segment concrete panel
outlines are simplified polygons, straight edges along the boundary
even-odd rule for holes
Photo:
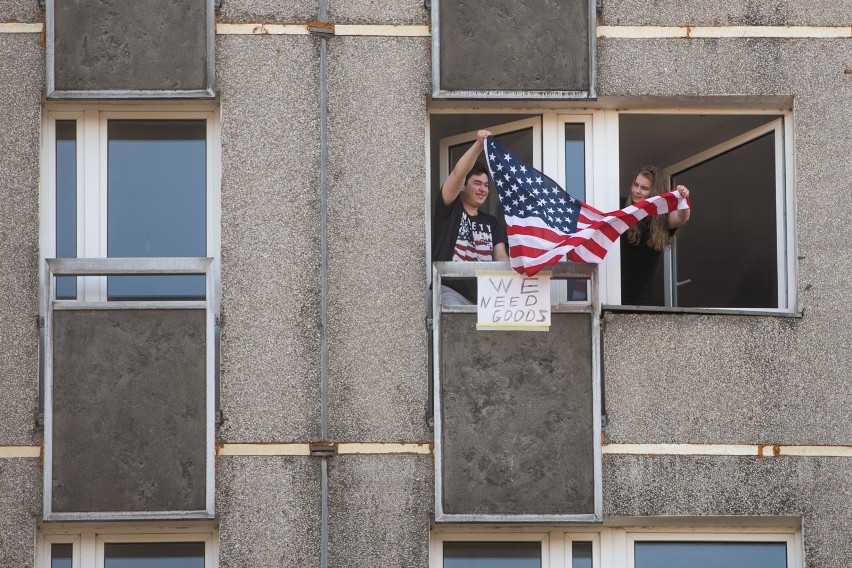
[[[426,311],[424,190],[425,184],[424,128],[429,64],[429,38],[339,38],[329,43],[329,270],[330,430],[332,439],[343,441],[423,441],[429,438],[425,418],[428,392]]]
[[[336,568],[385,568],[428,566],[429,521],[432,510],[432,461],[430,456],[338,456],[329,461],[329,568]]]
[[[38,403],[38,329],[36,324],[38,311],[38,255],[39,221],[38,215],[40,119],[41,93],[44,83],[44,53],[37,34],[0,34],[0,120],[0,176],[4,180],[0,187],[0,291],[0,346],[0,390],[3,394],[3,410],[0,414],[0,445],[28,445],[34,442],[35,415]]]
[[[36,533],[36,520],[41,512],[41,468],[38,459],[28,458],[15,458],[13,459],[0,459],[0,565],[12,567],[25,567],[34,566],[34,541]]]
[[[304,441],[319,438],[319,343],[320,261],[319,238],[319,127],[318,40],[301,36],[220,36],[217,54],[222,116],[222,306],[223,315],[221,403],[226,421],[219,431],[223,442]]]
[[[793,25],[848,26],[852,3],[848,0],[835,1],[823,0],[816,2],[805,0],[713,0],[708,2],[673,0],[662,0],[651,3],[626,0],[604,0],[601,17],[603,25],[681,25],[724,26],[729,25],[776,26]]]
[[[39,3],[28,0],[0,0],[0,22],[15,22],[36,23],[43,21],[43,13],[39,7]]]
[[[476,332],[476,314],[443,314],[441,321],[441,391],[443,512],[449,514],[488,514],[495,515],[540,514],[594,514],[594,441],[592,387],[591,319],[586,314],[553,314],[551,330],[545,333],[513,332]]]
[[[720,442],[802,444],[847,444],[852,437],[847,411],[852,400],[852,387],[846,377],[852,356],[844,347],[852,338],[848,325],[852,312],[848,297],[848,274],[852,272],[852,257],[825,235],[845,234],[845,219],[852,217],[852,204],[846,189],[852,170],[848,157],[852,148],[852,78],[843,72],[852,56],[852,46],[844,40],[763,41],[758,40],[604,42],[601,87],[608,94],[795,94],[796,231],[798,240],[798,292],[805,316],[800,320],[752,317],[698,316],[608,315],[605,342],[606,407],[611,422],[607,434],[613,442]],[[840,195],[832,200],[831,215],[825,209],[825,195]],[[677,339],[674,351],[669,341]]]
[[[623,456],[607,455],[604,459],[603,475],[604,516],[669,516],[748,515],[760,516],[783,515],[801,516],[805,553],[805,563],[808,567],[823,568],[852,565],[852,545],[848,538],[849,514],[848,499],[852,486],[848,472],[852,464],[848,458],[786,458],[647,456]]]
[[[52,37],[48,37],[54,48],[54,72],[55,88],[60,91],[149,90],[201,90],[209,87],[207,68],[208,0],[173,2],[166,0],[151,0],[141,3],[112,0],[61,0],[54,3],[55,30]]]
[[[588,91],[591,87],[589,83],[589,0],[552,1],[546,0],[519,2],[512,0],[480,0],[464,2],[442,2],[440,6],[440,88],[446,90],[480,90],[539,91],[562,90]],[[552,56],[541,57],[544,52]]]
[[[266,22],[281,23],[304,22],[316,20],[318,11],[318,0],[223,0],[220,9],[217,13],[217,22],[226,23],[253,23]]]
[[[206,471],[207,461],[205,312],[201,310],[104,310],[55,312],[54,316],[53,401],[53,443],[52,512],[135,511],[197,511],[206,509]]]
[[[425,8],[423,0],[394,0],[389,2],[380,0],[329,0],[329,16],[332,21],[341,24],[385,24],[408,25],[427,25],[431,20],[431,12]]]
[[[220,457],[217,466],[217,508],[219,515],[219,568],[252,568],[262,566],[286,568],[311,568],[320,566],[320,459],[305,457]]]

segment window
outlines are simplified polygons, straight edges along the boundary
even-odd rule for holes
[[[524,529],[504,527],[470,527],[449,525],[436,527],[432,534],[430,568],[682,568],[687,566],[691,568],[802,568],[801,533],[796,529],[704,529],[700,532],[687,528],[662,530],[646,529],[637,530],[617,528],[575,529],[566,533],[564,528],[531,527]]]
[[[109,110],[58,106],[46,109],[44,130],[45,162],[42,198],[43,224],[41,248],[43,258],[218,257],[219,205],[218,178],[218,120],[215,112]],[[57,298],[96,301],[159,299],[195,300],[205,298],[204,278],[199,276],[112,276],[108,277],[62,277],[57,280]]]
[[[795,277],[796,255],[792,157],[792,114],[786,110],[769,111],[679,110],[675,111],[519,109],[509,114],[469,112],[444,108],[433,112],[430,124],[432,163],[427,206],[430,213],[436,196],[453,163],[475,138],[476,129],[489,128],[519,156],[528,156],[531,164],[567,188],[572,195],[608,212],[625,206],[634,173],[640,166],[655,165],[662,170],[664,182],[672,187],[680,183],[690,188],[693,208],[690,220],[673,234],[671,247],[655,257],[649,276],[648,301],[622,300],[623,286],[632,286],[635,274],[623,266],[620,245],[613,246],[600,270],[600,293],[602,304],[651,306],[643,309],[722,310],[789,313],[796,309]],[[554,292],[554,305],[583,300],[588,295],[581,285],[569,285]],[[496,199],[486,205],[487,212],[500,213]]]
[[[76,527],[72,525],[52,525],[42,527],[37,550],[37,568],[215,568],[218,563],[218,539],[215,529],[193,530],[164,527],[147,528],[141,525],[126,527]]]

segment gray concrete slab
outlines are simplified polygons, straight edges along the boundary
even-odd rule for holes
[[[384,568],[428,566],[429,519],[433,511],[432,490],[432,461],[430,456],[337,456],[329,461],[329,568]]]
[[[307,457],[292,457],[253,456],[249,457],[220,457],[217,469],[217,509],[219,517],[219,568],[252,568],[261,566],[308,568],[320,566],[320,460]]]
[[[849,458],[769,458],[702,456],[628,456],[606,455],[603,465],[604,516],[682,516],[695,517],[720,515],[733,516],[743,515],[764,516],[787,515],[801,517],[805,552],[805,564],[809,567],[847,566],[852,564],[852,545],[848,538],[849,513],[847,503],[852,487],[848,473],[851,464]]]
[[[0,34],[0,130],[0,177],[4,180],[0,187],[0,291],[0,346],[0,390],[3,394],[4,409],[0,416],[0,445],[28,445],[34,442],[35,415],[38,404],[38,326],[39,168],[41,105],[41,95],[44,84],[44,53],[37,34]]]
[[[320,294],[319,205],[319,91],[318,40],[302,36],[219,36],[217,57],[222,119],[222,311],[223,315],[221,399],[226,421],[220,432],[223,442],[306,441],[319,437],[319,313]]]
[[[223,0],[221,8],[217,15],[217,21],[223,23],[260,23],[264,22],[281,23],[304,22],[317,20],[318,0]]]
[[[690,25],[723,26],[733,25],[776,26],[793,25],[848,26],[852,2],[845,0],[834,2],[827,0],[812,2],[805,0],[713,0],[709,2],[666,0],[651,2],[635,2],[628,0],[604,0],[601,20],[603,25]]]
[[[34,566],[35,557],[34,541],[36,533],[36,520],[41,515],[42,481],[40,462],[34,458],[0,458],[0,565],[12,567]]]
[[[43,21],[43,13],[39,6],[39,3],[28,0],[0,0],[0,22],[14,22],[35,23]]]
[[[332,439],[360,441],[421,441],[429,439],[425,418],[428,394],[425,261],[425,204],[424,130],[429,67],[429,38],[341,38],[329,43],[329,268],[330,431]]]

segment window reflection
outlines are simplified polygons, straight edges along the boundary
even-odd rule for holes
[[[444,542],[444,563],[443,568],[541,568],[541,544],[537,542]]]
[[[202,120],[109,120],[108,125],[108,174],[107,203],[108,213],[107,240],[108,257],[206,257],[206,122]],[[185,299],[204,297],[204,276],[171,276],[149,277],[122,276],[108,278],[108,299],[123,299],[168,298]]]
[[[177,542],[173,543],[108,543],[104,545],[104,568],[204,568],[204,550],[205,546],[203,542]]]
[[[51,561],[50,568],[72,568],[72,562],[73,544],[51,544]]]
[[[593,568],[593,553],[592,542],[588,541],[574,541],[572,544],[572,568]]]
[[[752,568],[756,567],[767,568],[787,568],[786,543],[772,542],[643,542],[635,542],[635,568]]]
[[[56,126],[56,258],[77,258],[77,157],[76,120],[57,120]],[[71,276],[56,277],[56,296],[60,299],[76,299],[76,278]]]

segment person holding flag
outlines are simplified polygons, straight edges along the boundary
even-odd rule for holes
[[[676,229],[688,221],[691,209],[678,209],[666,214],[646,217],[632,226],[625,232],[620,241],[622,305],[654,305],[653,283],[663,251],[670,246]],[[627,198],[627,205],[634,205],[650,197],[661,195],[667,191],[664,172],[653,166],[645,166],[636,171]],[[674,189],[685,199],[689,198],[690,190],[681,184]]]
[[[689,202],[687,189],[680,185],[677,190],[652,196],[653,187],[642,182],[635,195],[631,195],[629,204],[620,210],[604,213],[570,195],[553,180],[516,157],[494,138],[489,136],[485,143],[486,160],[498,192],[506,221],[511,266],[518,273],[530,276],[566,257],[569,261],[587,263],[601,263],[611,246],[620,236],[642,220],[652,216],[676,213],[671,222],[682,224],[688,217]]]
[[[487,168],[476,161],[483,149],[485,140],[492,135],[490,131],[480,130],[477,134],[477,139],[458,161],[444,183],[436,200],[433,221],[432,261],[480,262],[485,261],[509,261],[508,248],[505,226],[495,217],[479,210],[484,205],[489,193],[491,181]],[[459,280],[446,282],[442,287],[442,304],[474,304],[476,300],[476,283]]]

